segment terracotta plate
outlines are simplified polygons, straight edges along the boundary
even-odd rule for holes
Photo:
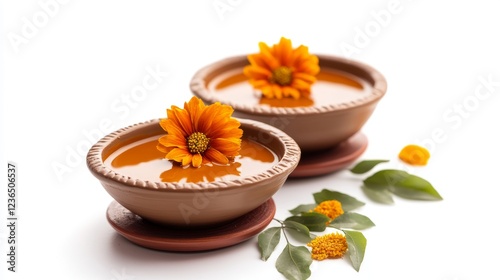
[[[270,198],[268,201],[252,211],[228,223],[223,224],[211,227],[197,228],[172,228],[151,223],[134,214],[115,201],[110,204],[107,210],[107,220],[116,231],[127,239],[136,244],[147,248],[166,251],[179,251],[188,252],[203,251],[222,248],[237,244],[247,240],[259,233],[271,222],[275,214],[276,208],[274,201]]]
[[[298,166],[289,176],[292,178],[309,177],[327,174],[346,167],[359,157],[366,149],[368,144],[368,140],[366,136],[360,132],[335,147],[327,150],[311,153],[303,153]]]

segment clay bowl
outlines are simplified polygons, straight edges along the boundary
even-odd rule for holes
[[[112,153],[125,146],[144,139],[165,134],[159,124],[159,120],[153,120],[123,128],[104,137],[92,146],[87,156],[87,165],[91,173],[97,178],[108,193],[119,203],[132,212],[151,222],[171,226],[203,226],[219,224],[239,217],[249,212],[268,201],[282,186],[288,176],[296,167],[300,158],[300,149],[293,139],[281,131],[271,126],[251,120],[240,119],[241,127],[244,132],[243,138],[251,139],[266,147],[276,154],[278,162],[268,169],[255,171],[255,175],[228,180],[195,183],[181,182],[165,182],[148,180],[121,175],[110,167],[104,164],[104,160]]]
[[[298,100],[282,99],[276,101],[261,99],[259,94],[251,87],[243,73],[243,67],[249,64],[247,57],[243,55],[224,59],[213,63],[200,69],[193,77],[190,84],[191,91],[207,104],[218,102],[230,105],[235,109],[234,115],[238,117],[252,119],[275,126],[289,135],[298,143],[303,153],[317,151],[335,147],[360,131],[363,126],[372,114],[379,100],[385,95],[387,87],[386,81],[382,74],[368,65],[339,57],[326,55],[318,55],[321,70],[318,76],[318,81],[312,85],[310,99]]]

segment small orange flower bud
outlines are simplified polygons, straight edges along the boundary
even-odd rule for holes
[[[331,219],[326,223],[328,224],[336,218],[344,213],[343,208],[342,210],[342,205],[339,201],[335,200],[328,200],[322,202],[311,211],[319,213],[326,215]]]
[[[419,165],[423,166],[426,165],[430,157],[430,154],[428,150],[420,146],[416,145],[407,145],[407,146],[403,148],[399,154],[399,158],[404,162],[411,165]]]
[[[332,233],[317,237],[307,244],[308,246],[312,248],[311,253],[312,258],[316,260],[323,260],[329,258],[339,258],[343,256],[346,252],[348,248],[347,240],[346,240],[345,236],[339,233]]]

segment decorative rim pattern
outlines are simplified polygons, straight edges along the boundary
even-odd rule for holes
[[[320,67],[335,69],[324,65],[335,63],[344,65],[358,73],[360,72],[369,77],[373,81],[369,81],[373,89],[371,94],[350,102],[333,105],[328,105],[304,107],[297,107],[289,108],[283,107],[251,106],[235,102],[223,102],[231,106],[237,111],[253,114],[275,115],[279,116],[286,115],[298,115],[315,114],[343,110],[352,108],[378,101],[384,96],[387,90],[387,83],[385,77],[378,71],[370,66],[360,62],[336,56],[316,54],[318,56]],[[241,55],[223,59],[201,68],[193,77],[190,84],[191,91],[203,100],[209,103],[220,102],[215,95],[210,92],[207,87],[207,83],[211,80],[216,73],[238,68],[242,68],[249,64],[246,55]],[[342,69],[338,70],[363,78],[353,73]]]
[[[259,182],[267,180],[281,173],[286,173],[288,176],[298,164],[301,152],[299,147],[295,141],[289,136],[283,132],[269,125],[255,121],[246,119],[238,119],[242,125],[242,129],[247,126],[258,129],[267,133],[278,139],[284,145],[284,155],[272,168],[255,175],[240,178],[233,180],[210,182],[191,183],[165,182],[159,182],[139,179],[119,174],[103,164],[102,153],[105,148],[115,140],[137,129],[155,125],[159,125],[159,119],[155,119],[136,124],[120,129],[105,136],[92,146],[87,155],[87,166],[99,180],[109,180],[121,183],[131,187],[139,187],[144,189],[159,190],[191,191],[241,187],[246,184]]]

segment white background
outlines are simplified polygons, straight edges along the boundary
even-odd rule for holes
[[[408,170],[429,180],[445,199],[439,202],[415,202],[399,199],[391,207],[368,201],[360,189],[360,178],[343,171],[321,177],[287,182],[274,198],[277,205],[276,218],[286,218],[290,209],[300,204],[313,202],[312,193],[327,188],[347,193],[367,203],[359,212],[369,216],[378,226],[363,232],[368,240],[366,255],[359,274],[352,268],[348,259],[313,262],[311,279],[426,279],[441,280],[498,279],[498,251],[500,247],[498,224],[498,176],[500,101],[500,5],[494,1],[307,1],[251,1],[239,0],[171,1],[2,1],[1,120],[1,177],[6,178],[7,160],[18,164],[18,273],[7,272],[6,261],[1,262],[2,279],[169,279],[283,279],[273,266],[283,242],[267,263],[260,260],[255,238],[234,247],[205,253],[181,254],[152,251],[133,245],[114,232],[105,220],[105,210],[112,199],[88,171],[83,159],[92,138],[135,123],[165,116],[165,109],[173,104],[180,106],[190,98],[189,82],[196,69],[227,56],[257,52],[257,42],[276,43],[282,35],[290,38],[295,46],[307,44],[311,52],[346,56],[346,45],[355,51],[349,57],[368,63],[382,72],[388,80],[388,92],[363,130],[369,139],[369,147],[361,159],[387,158],[393,160],[386,167],[406,168],[395,158],[400,149],[408,143],[427,144],[433,155],[427,167]],[[128,103],[123,103],[148,74],[147,68],[169,73],[159,77],[156,87]],[[7,226],[0,226],[1,261],[6,259]],[[1,195],[1,218],[6,223],[6,184],[4,179]],[[481,79],[494,81],[488,92]]]

